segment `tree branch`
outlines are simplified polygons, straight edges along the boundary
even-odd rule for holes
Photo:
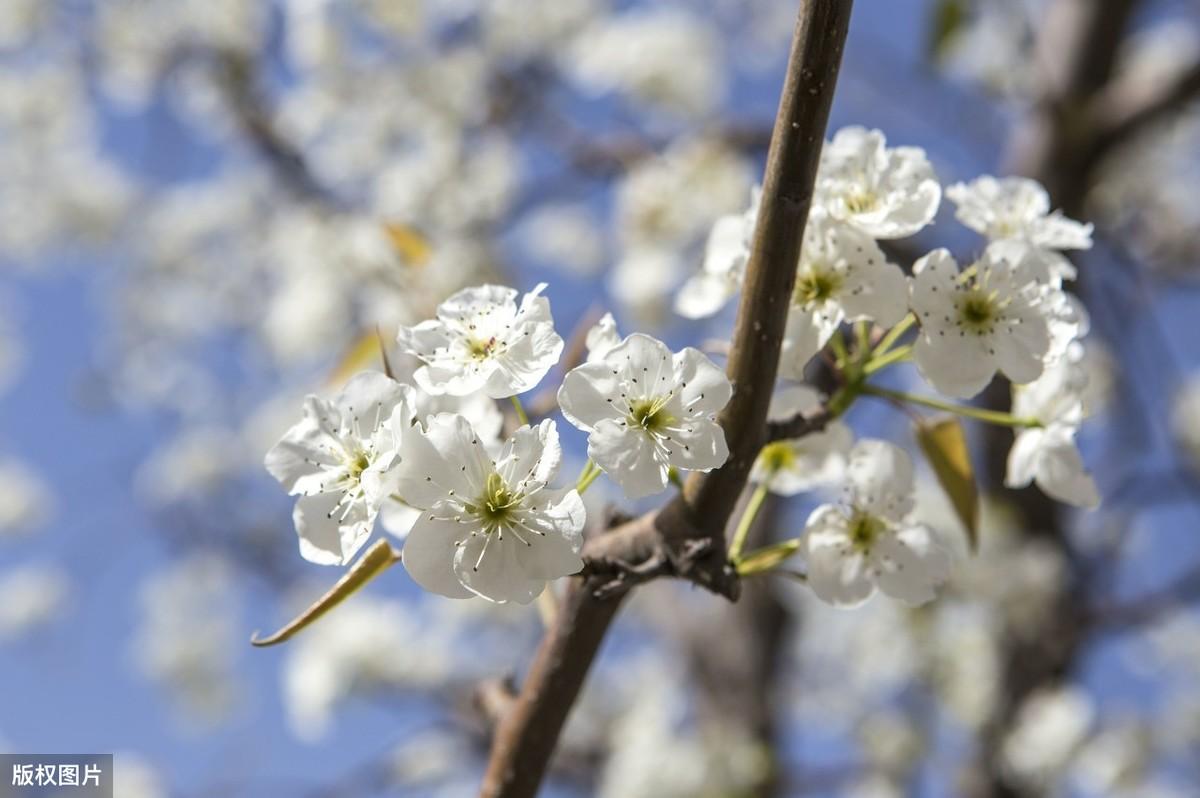
[[[728,463],[709,474],[692,474],[681,495],[655,515],[631,521],[585,546],[586,575],[573,580],[554,624],[543,641],[521,692],[497,729],[481,793],[484,798],[528,798],[537,792],[560,732],[625,591],[640,577],[679,575],[734,600],[739,584],[725,557],[724,529],[764,439],[767,410],[775,379],[792,286],[850,16],[853,0],[804,0],[799,11],[782,95],[769,149],[761,203],[727,369],[734,386],[733,398],[718,418],[730,447]]]
[[[1115,81],[1095,98],[1091,115],[1096,121],[1098,131],[1090,156],[1094,163],[1147,127],[1179,111],[1191,101],[1200,96],[1200,60],[1178,71],[1172,80],[1162,85],[1148,85],[1145,80],[1128,79]]]

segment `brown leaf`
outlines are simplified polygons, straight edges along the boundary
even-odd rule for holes
[[[370,548],[343,576],[331,589],[300,615],[274,634],[261,639],[255,632],[250,642],[257,647],[268,647],[284,642],[311,624],[342,602],[375,577],[400,560],[400,553],[393,549],[387,540],[381,539]]]
[[[959,419],[954,416],[921,422],[915,425],[916,437],[941,486],[966,530],[971,550],[976,552],[978,545],[978,493],[964,429]]]

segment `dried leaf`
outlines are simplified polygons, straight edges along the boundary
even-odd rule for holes
[[[752,552],[736,562],[736,572],[743,577],[769,570],[794,555],[800,547],[801,540],[793,539],[770,545]]]
[[[432,245],[428,238],[412,227],[399,223],[392,222],[384,224],[384,229],[392,246],[405,262],[412,265],[423,266],[428,262],[432,254]]]
[[[331,589],[300,615],[274,634],[260,639],[256,632],[251,641],[252,645],[259,647],[268,647],[284,642],[314,622],[346,599],[379,574],[400,560],[400,553],[393,549],[388,541],[381,539],[370,548],[343,576]]]
[[[947,417],[940,419],[917,423],[915,430],[917,439],[941,486],[966,530],[971,550],[978,550],[978,493],[964,429],[959,418]]]

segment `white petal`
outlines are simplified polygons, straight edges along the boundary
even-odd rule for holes
[[[673,374],[670,380],[680,382],[678,394],[685,411],[691,414],[709,414],[718,412],[728,403],[732,393],[732,386],[724,371],[713,363],[709,358],[697,349],[688,347],[673,356]]]
[[[522,534],[531,545],[516,548],[518,562],[529,577],[549,580],[576,573],[582,569],[583,562],[579,554],[582,547],[582,532],[586,519],[586,512],[581,498],[573,488],[553,493],[545,492],[538,494],[536,504],[537,520],[529,522],[546,533],[542,536]]]
[[[546,580],[533,578],[526,574],[517,557],[517,549],[526,547],[511,533],[500,540],[499,533],[472,537],[454,553],[453,569],[462,585],[475,594],[497,603],[512,601],[522,604],[531,603],[545,588]]]
[[[883,593],[913,606],[923,604],[936,597],[936,588],[944,583],[949,574],[950,560],[948,553],[938,545],[929,529],[921,525],[903,529],[895,535],[885,534],[878,539],[872,548],[872,561],[877,563],[878,571],[876,581]]]
[[[1007,459],[1005,485],[1010,488],[1020,488],[1029,485],[1036,475],[1037,463],[1043,442],[1044,430],[1034,428],[1021,430],[1017,433]]]
[[[453,570],[453,561],[458,548],[454,543],[466,534],[464,526],[448,521],[434,520],[423,514],[413,526],[407,537],[402,553],[402,562],[413,580],[426,590],[452,598],[470,598],[473,594],[463,586]]]
[[[778,422],[787,420],[798,414],[808,415],[816,412],[822,408],[822,398],[820,393],[809,385],[792,385],[779,390],[772,396],[768,412],[768,420]]]
[[[910,512],[913,506],[914,479],[912,461],[904,450],[884,440],[864,439],[857,443],[851,451],[847,472],[847,483],[855,506],[881,518],[899,520]]]
[[[929,335],[923,330],[921,336],[917,339],[913,354],[915,363],[922,376],[939,391],[953,397],[968,398],[975,396],[989,384],[994,376],[996,368],[995,361],[977,335],[959,336],[957,332]]]
[[[1092,476],[1088,473],[1073,439],[1063,431],[1052,429],[1047,431],[1037,464],[1036,482],[1039,488],[1049,496],[1063,502],[1086,509],[1094,509],[1099,506],[1101,498]]]
[[[297,500],[293,513],[293,520],[298,535],[301,555],[308,561],[324,565],[341,565],[348,564],[369,538],[373,527],[374,514],[361,507],[356,507],[341,521],[342,508],[334,510],[343,494],[337,493],[323,493],[311,496],[302,496]]]
[[[700,319],[709,317],[719,312],[736,292],[736,286],[725,276],[702,273],[691,276],[683,285],[675,298],[674,309],[681,316],[691,319]]]
[[[566,419],[577,428],[589,431],[602,420],[620,418],[622,413],[614,407],[613,401],[620,393],[620,380],[619,371],[610,365],[607,358],[602,361],[584,364],[573,369],[567,374],[558,392],[558,404]]]
[[[524,426],[518,429],[502,448],[496,460],[496,468],[506,485],[521,493],[528,493],[539,489],[554,479],[562,459],[562,451],[556,426],[552,420],[546,418],[536,427]]]
[[[884,327],[891,327],[898,323],[908,312],[908,292],[907,279],[899,267],[886,261],[880,251],[877,256],[873,255],[870,259],[874,263],[868,263],[856,268],[854,284],[841,294],[839,298],[848,319],[853,320],[869,319]]]
[[[658,493],[666,488],[668,469],[665,459],[656,449],[644,431],[632,429],[616,421],[606,420],[596,425],[588,440],[588,456],[620,486],[628,498],[634,499]]]
[[[725,463],[729,455],[729,451],[723,429],[714,421],[707,419],[694,419],[683,426],[668,428],[672,440],[665,443],[670,453],[666,458],[670,465],[689,470],[707,471],[719,467]]]
[[[865,557],[854,548],[846,535],[844,515],[833,505],[821,505],[808,518],[801,551],[807,563],[808,584],[818,598],[834,606],[848,608],[859,606],[874,593],[874,585],[869,577]]]
[[[336,464],[336,458],[329,456],[329,450],[339,445],[315,420],[315,414],[321,412],[320,400],[310,396],[306,401],[305,418],[292,427],[284,436],[266,455],[264,463],[269,473],[277,479],[289,494],[318,493],[325,478],[325,471],[319,467],[318,463]]]
[[[381,505],[379,516],[379,522],[386,532],[398,538],[405,539],[422,513],[420,509],[394,499],[389,499]]]
[[[615,321],[611,313],[607,313],[586,333],[585,342],[587,353],[587,363],[596,362],[602,360],[608,352],[619,344],[620,340]]]

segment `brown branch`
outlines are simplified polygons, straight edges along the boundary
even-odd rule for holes
[[[268,105],[256,73],[257,69],[250,55],[233,49],[213,49],[209,54],[214,64],[217,84],[223,93],[236,122],[250,143],[256,148],[286,187],[302,199],[313,201],[321,205],[336,206],[337,202],[331,192],[313,174],[301,150],[280,131],[268,109]]]
[[[798,15],[780,105],[770,145],[761,204],[727,370],[734,385],[734,396],[718,418],[731,448],[728,463],[710,474],[692,474],[681,495],[655,516],[636,520],[590,542],[585,550],[589,574],[574,580],[517,698],[497,729],[481,793],[486,798],[527,798],[537,792],[560,732],[625,591],[638,576],[680,575],[732,599],[737,597],[738,582],[724,555],[724,529],[764,438],[767,410],[774,383],[795,270],[852,7],[852,0],[805,0]]]
[[[1128,79],[1116,81],[1096,97],[1091,114],[1098,131],[1090,155],[1094,163],[1148,127],[1179,112],[1191,101],[1200,96],[1200,60],[1177,72],[1172,80],[1162,85],[1148,85],[1145,80]]]

